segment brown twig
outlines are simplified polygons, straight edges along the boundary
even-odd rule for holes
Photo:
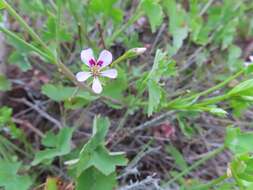
[[[156,117],[136,127],[130,132],[131,134],[137,131],[144,130],[153,126],[156,126],[157,124],[158,123],[165,120],[166,119],[168,118],[166,117],[172,117],[172,115],[176,112],[172,111],[169,111]]]
[[[40,108],[39,107],[38,105],[34,104],[23,98],[19,99],[15,98],[10,98],[14,101],[22,103],[26,105],[36,111],[43,117],[53,123],[59,128],[63,128],[62,124],[56,119],[51,116],[45,111]]]
[[[38,135],[38,136],[43,137],[44,137],[44,134],[38,129],[32,125],[29,121],[23,120],[16,118],[13,117],[12,119],[13,121],[14,122],[21,125],[26,127]]]

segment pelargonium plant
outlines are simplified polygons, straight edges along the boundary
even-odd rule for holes
[[[90,49],[83,50],[81,53],[81,58],[82,62],[86,64],[89,68],[89,71],[83,71],[76,73],[76,77],[79,82],[83,82],[87,80],[88,78],[93,77],[92,89],[96,94],[100,94],[103,90],[102,85],[99,79],[99,77],[107,77],[113,79],[117,78],[118,73],[116,69],[108,69],[106,70],[104,69],[112,63],[112,56],[111,52],[107,50],[103,50],[100,54],[98,59],[96,60],[93,53],[92,49],[88,48]]]

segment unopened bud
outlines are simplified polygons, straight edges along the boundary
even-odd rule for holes
[[[142,48],[133,48],[128,51],[127,50],[127,54],[126,52],[128,58],[137,56],[142,54],[148,49],[144,47],[140,47]]]
[[[79,159],[72,159],[74,160],[65,161],[64,164],[67,165],[73,165],[79,162]]]
[[[132,51],[136,53],[136,55],[140,55],[144,53],[147,49],[148,48],[143,47],[141,48],[135,48],[131,49]],[[253,59],[253,56],[252,57]]]
[[[113,65],[118,64],[118,63],[130,58],[133,58],[144,53],[147,49],[148,48],[142,47],[140,48],[133,48],[127,51],[121,56],[114,61],[111,65]]]
[[[228,175],[226,176],[230,178],[231,176],[232,178],[232,172],[230,166],[230,164],[228,164],[226,174]]]

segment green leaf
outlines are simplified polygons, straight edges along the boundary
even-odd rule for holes
[[[80,157],[81,157],[77,167],[78,167],[78,174],[81,170],[83,171],[93,166],[99,170],[99,171],[105,175],[109,175],[115,171],[116,170],[116,166],[122,166],[126,165],[127,161],[124,155],[125,155],[123,152],[111,153],[104,147],[100,145],[96,149],[89,153],[84,151],[84,152],[81,153]]]
[[[125,70],[118,68],[117,67],[118,75],[117,79],[112,80],[108,81],[104,87],[103,94],[103,95],[108,96],[109,96],[115,99],[122,100],[124,97],[124,93],[128,86],[128,81],[126,73],[128,73]]]
[[[221,39],[222,43],[222,50],[226,49],[227,48],[233,43],[234,37],[237,33],[237,26],[239,22],[238,16],[237,18],[228,22],[223,28],[220,32],[220,36],[217,36]]]
[[[177,51],[180,47],[181,49],[181,47],[183,44],[184,39],[186,39],[188,35],[188,27],[181,27],[183,28],[179,28],[175,31],[173,31],[173,46]]]
[[[234,95],[241,96],[248,96],[253,95],[253,79],[248,79],[250,80],[247,80],[241,83],[236,86],[231,90],[228,92],[228,96],[236,96]]]
[[[79,177],[77,180],[77,185],[76,190],[110,190],[114,189],[117,184],[115,172],[109,175],[105,175],[95,168],[93,167],[91,167],[83,172]]]
[[[2,127],[2,126],[7,124],[11,121],[12,115],[12,108],[6,107],[8,106],[4,106],[0,108],[0,127]]]
[[[249,185],[248,182],[253,182],[253,157],[248,154],[243,154],[238,156],[235,156],[235,157],[229,165],[229,169],[231,170],[232,175],[237,181],[241,181],[242,183],[245,187]],[[248,183],[245,183],[246,182]]]
[[[92,96],[91,95],[91,94],[85,91],[81,90],[79,90],[75,87],[70,87],[66,86],[49,84],[46,84],[42,86],[42,93],[46,95],[50,98],[56,101],[60,101],[69,100],[69,98],[81,98],[92,101],[96,99],[96,97]]]
[[[0,91],[7,91],[11,89],[11,83],[4,75],[0,75]]]
[[[9,61],[10,64],[12,64],[16,65],[24,72],[31,69],[32,68],[31,63],[30,63],[26,54],[23,54],[16,51],[14,51],[10,56],[8,61]]]
[[[42,59],[43,58],[48,61],[52,62],[52,56],[47,53],[46,53],[42,50],[31,43],[31,42],[29,43],[23,40],[22,37],[19,36],[15,33],[11,31],[0,25],[0,31],[6,34],[9,43],[15,47],[20,53],[22,53],[26,54],[30,52],[36,52],[36,55],[40,55]]]
[[[84,146],[80,153],[77,164],[73,164],[76,169],[77,176],[80,176],[83,172],[91,167],[95,167],[98,170],[105,175],[109,175],[115,171],[117,165],[121,166],[126,165],[127,161],[125,158],[124,153],[120,152],[110,153],[106,148],[104,145],[105,144],[104,139],[107,133],[109,125],[109,120],[106,118],[102,118],[98,116],[99,117],[95,117],[93,125],[93,134],[90,140]]]
[[[230,105],[233,109],[233,114],[238,117],[240,117],[246,110],[250,105],[250,102],[248,100],[244,100],[245,96],[240,97],[231,99],[230,104]]]
[[[18,34],[11,31],[3,27],[0,27],[3,33],[4,31],[7,37],[7,42],[14,47],[21,53],[28,53],[34,50],[29,46],[29,43],[25,42],[22,37]]]
[[[192,127],[187,123],[183,117],[179,116],[177,118],[179,125],[180,128],[182,132],[186,137],[190,139],[193,135],[194,133],[194,131]]]
[[[37,16],[39,12],[40,13],[41,13],[45,15],[46,14],[48,10],[47,8],[47,4],[44,3],[43,0],[32,0],[34,1],[27,0],[23,0],[19,2],[19,7],[20,11],[27,12],[31,13],[28,15],[32,17],[35,16]]]
[[[184,109],[188,107],[189,106],[193,105],[199,98],[200,97],[197,97],[189,99],[184,99],[180,97],[176,99],[172,102],[168,104],[165,104],[165,107],[167,107],[167,106],[179,109]]]
[[[246,132],[242,133],[240,130],[240,128],[227,127],[226,133],[225,144],[230,150],[236,154],[252,153],[253,153],[253,148],[252,144],[253,134],[252,132]]]
[[[166,78],[176,75],[176,70],[175,66],[176,62],[174,60],[170,59],[168,59],[167,55],[168,54],[159,49],[157,49],[154,60],[154,63],[150,72],[148,76],[148,79],[154,80],[154,81],[158,82],[162,76],[163,77]]]
[[[148,116],[151,116],[154,110],[157,109],[160,103],[160,101],[162,93],[160,86],[154,81],[152,80],[151,79],[148,83],[149,100],[148,101]]]
[[[22,176],[17,174],[21,166],[21,163],[17,162],[12,162],[4,160],[0,160],[0,185],[2,188],[3,186],[5,190],[13,190],[18,188],[20,190],[28,190],[29,188],[32,184],[32,182],[29,176],[25,176],[25,175]]]
[[[65,155],[69,153],[71,149],[71,139],[73,131],[73,128],[62,128],[57,135],[52,134],[52,132],[48,132],[44,138],[43,138],[42,142],[47,148],[44,150],[40,151],[35,154],[35,157],[32,163],[32,165],[36,165],[44,161],[50,161],[56,157],[57,156],[61,156]]]
[[[188,34],[188,29],[187,16],[184,10],[177,4],[175,0],[166,0],[163,2],[166,10],[169,17],[169,32],[172,34],[173,38],[173,43],[172,50],[175,54],[179,48],[183,45],[183,40],[187,38]]]
[[[45,184],[45,190],[59,190],[58,187],[58,182],[57,178],[48,177]]]
[[[57,33],[56,26],[57,28],[56,20],[57,20],[55,16],[51,15],[49,15],[46,25],[45,29],[46,29],[43,33],[43,39],[49,42],[55,42],[54,40],[56,39]],[[63,26],[65,25],[60,25],[60,28],[58,30],[58,37],[60,41],[64,42],[69,41],[71,40],[71,36],[66,30]]]
[[[162,94],[163,90],[159,83],[161,77],[167,78],[176,74],[175,65],[175,61],[173,60],[168,60],[167,55],[166,57],[167,54],[158,49],[155,56],[154,63],[151,70],[147,76],[144,75],[145,78],[139,83],[141,83],[140,87],[143,88],[148,87],[149,96],[148,105],[148,116],[151,116],[154,111],[158,108],[162,97]]]
[[[166,152],[168,152],[174,159],[176,164],[181,170],[182,171],[186,170],[188,167],[188,166],[183,156],[179,151],[180,150],[176,149],[173,145],[167,145],[166,148]]]
[[[110,122],[108,118],[104,118],[99,116],[96,116],[94,119],[93,124],[93,128],[92,137],[86,145],[86,146],[83,147],[83,149],[91,149],[89,150],[96,149],[97,147],[97,146],[104,143],[104,140],[109,128],[110,124]]]
[[[107,1],[101,0],[91,0],[89,4],[89,9],[93,14],[94,12],[96,16],[102,13],[106,18],[111,19],[115,22],[121,22],[123,18],[123,14],[122,10],[119,9],[115,7],[117,0],[105,0]]]
[[[162,8],[159,4],[158,1],[154,0],[142,0],[142,7],[149,20],[151,27],[152,32],[154,33],[156,30],[161,24],[163,20],[163,15]]]
[[[210,113],[217,115],[221,117],[225,117],[227,114],[227,112],[221,108],[214,107],[210,109]]]
[[[242,49],[241,51],[240,47],[233,45],[231,45],[228,50],[228,61],[229,67],[231,71],[236,71],[242,68],[243,66],[243,61],[239,59],[242,53]]]
[[[0,0],[0,10],[5,8],[5,5],[2,0]]]
[[[22,129],[21,129],[17,127],[16,126],[12,119],[12,108],[11,108],[4,106],[0,108],[0,130],[3,127],[7,127],[4,129],[9,129],[4,131],[10,134],[13,139],[19,139],[24,137],[24,133],[23,133]]]
[[[207,33],[203,34],[205,32],[203,29],[202,31],[204,24],[203,19],[199,14],[201,10],[200,7],[201,9],[200,3],[194,0],[190,2],[190,11],[188,15],[189,21],[189,25],[191,33],[191,40],[195,43],[204,45],[206,41],[204,40],[208,40],[208,33],[209,31],[206,31]],[[202,42],[200,36],[204,36],[204,37]]]

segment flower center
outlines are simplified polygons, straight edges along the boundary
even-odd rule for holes
[[[102,67],[103,63],[104,62],[100,60],[98,61],[97,61],[93,59],[91,59],[90,61],[89,59],[90,69],[90,70],[93,76],[95,76],[95,77],[100,75],[100,68]]]
[[[99,76],[100,74],[100,66],[96,64],[97,65],[92,66],[90,69],[93,76]]]

